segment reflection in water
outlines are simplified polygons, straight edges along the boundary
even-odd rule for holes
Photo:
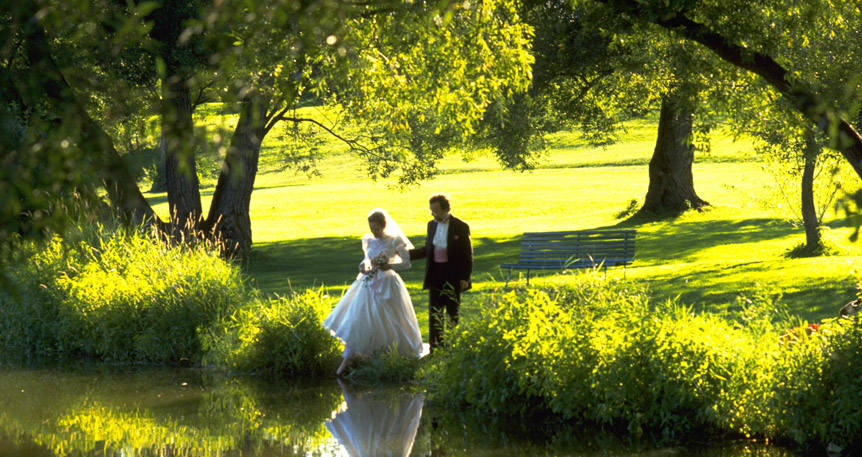
[[[341,399],[340,389],[334,384],[327,386],[273,385],[246,378],[210,377],[203,371],[175,369],[109,370],[102,369],[70,370],[7,369],[0,367],[0,448],[15,449],[12,455],[25,456],[106,456],[135,455],[178,456],[255,455],[265,448],[270,455],[301,455],[312,452],[329,438],[323,423]]]
[[[351,457],[409,457],[414,442],[422,413],[424,399],[422,395],[380,390],[357,391],[339,379],[338,381],[343,391],[344,401],[331,420],[326,420],[326,428]]]
[[[749,443],[703,449],[634,446],[567,425],[553,426],[541,436],[535,436],[535,424],[524,424],[523,432],[495,424],[492,417],[443,409],[417,395],[395,389],[355,390],[327,381],[322,385],[281,384],[246,378],[212,376],[201,370],[177,369],[134,369],[100,366],[83,369],[20,369],[0,366],[0,457],[149,456],[351,456],[470,457],[525,456],[571,457],[608,456],[790,457],[794,454],[784,449]]]

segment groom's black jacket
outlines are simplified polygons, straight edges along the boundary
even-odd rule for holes
[[[448,267],[453,279],[466,280],[468,285],[464,290],[470,289],[472,285],[470,280],[473,266],[473,251],[468,224],[450,214],[447,242]],[[426,245],[410,250],[410,260],[426,259],[425,275],[423,289],[429,289],[429,271],[434,260],[433,249],[434,251],[433,240],[437,227],[437,220],[431,220],[427,225]],[[459,284],[455,282],[454,286],[458,288]]]

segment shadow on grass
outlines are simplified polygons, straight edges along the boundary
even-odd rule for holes
[[[780,290],[775,288],[769,289],[770,293],[780,293],[778,301],[784,304],[790,314],[808,322],[816,322],[826,318],[837,317],[841,306],[855,298],[857,290],[853,279],[848,277],[846,281],[836,281],[834,277],[826,277],[792,281],[793,290]],[[734,282],[729,285],[718,284],[722,276],[728,271],[721,270],[712,273],[704,272],[704,275],[712,274],[716,282],[707,281],[689,285],[676,281],[669,281],[665,278],[648,279],[652,300],[663,300],[679,296],[679,303],[692,305],[694,311],[727,312],[741,311],[736,299],[740,296],[753,297],[758,293],[758,285],[753,282]],[[763,270],[743,267],[742,273],[749,272],[754,276]]]
[[[640,220],[627,220],[606,228],[631,228],[638,229],[636,244],[636,264],[639,258],[650,264],[659,264],[672,260],[676,262],[691,260],[698,252],[727,244],[754,244],[772,240],[776,240],[800,233],[800,229],[795,228],[777,218],[755,218],[757,219],[677,222],[673,219],[654,223],[657,227],[643,229]],[[783,252],[775,252],[776,257]]]
[[[359,239],[350,237],[325,237],[291,240],[287,241],[254,245],[250,255],[243,267],[244,271],[254,279],[254,285],[265,293],[287,294],[291,291],[323,286],[338,294],[357,277],[358,266],[363,257]],[[498,239],[482,237],[473,239],[474,251],[474,280],[488,280],[488,273],[499,280],[499,265],[504,262],[517,259],[520,245],[520,238]],[[399,272],[411,292],[421,289],[424,272],[424,259],[416,262],[409,270]]]
[[[323,286],[341,288],[353,281],[357,273],[357,267],[362,258],[361,246],[359,240],[349,237],[326,237],[301,239],[272,243],[255,244],[243,266],[244,271],[254,279],[254,285],[265,293],[276,293],[287,296],[292,290],[301,290]]]
[[[694,305],[695,309],[708,309],[718,311],[732,307],[738,295],[753,295],[756,291],[755,278],[773,278],[789,289],[780,291],[791,313],[812,321],[833,316],[841,306],[855,296],[855,286],[848,270],[847,280],[837,281],[835,277],[796,279],[784,275],[792,274],[792,270],[770,272],[782,259],[782,252],[766,253],[767,258],[747,257],[715,259],[715,263],[697,256],[703,251],[729,244],[739,245],[726,250],[728,256],[746,252],[747,247],[797,234],[798,230],[776,219],[761,218],[757,219],[678,222],[674,220],[642,225],[629,220],[595,229],[633,228],[638,230],[635,263],[627,270],[627,275],[648,282],[655,301],[679,296],[682,303]],[[358,265],[362,258],[360,240],[353,237],[323,237],[254,245],[250,256],[244,266],[245,272],[253,278],[254,285],[265,293],[286,295],[295,290],[325,286],[329,295],[338,296],[356,278]],[[474,263],[473,278],[479,290],[500,285],[506,280],[507,273],[499,265],[519,259],[521,235],[510,237],[474,237]],[[424,271],[424,260],[419,260],[410,269],[400,272],[413,298],[419,315],[427,302],[421,287]],[[543,271],[531,276],[538,277],[559,273],[554,271]],[[666,270],[663,266],[682,264],[679,269]],[[522,271],[513,271],[512,281],[517,281]],[[701,262],[701,267],[683,264]],[[609,269],[607,273],[617,275],[616,269]]]

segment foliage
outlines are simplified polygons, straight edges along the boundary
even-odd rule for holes
[[[249,292],[238,270],[220,258],[216,252],[203,245],[171,246],[154,240],[143,231],[83,221],[62,237],[56,236],[44,243],[23,241],[14,249],[12,263],[4,263],[3,272],[8,281],[7,288],[0,293],[0,347],[5,356],[87,357],[113,361],[198,362],[203,352],[197,334],[199,328],[216,321],[235,307],[249,300]]]
[[[856,39],[861,10],[853,5],[830,0],[806,1],[788,0],[768,2],[698,0],[673,2],[663,2],[627,0],[597,0],[577,2],[606,8],[610,14],[616,14],[627,28],[650,25],[657,25],[708,49],[727,62],[762,78],[775,94],[780,94],[780,102],[806,118],[808,125],[826,133],[830,140],[829,146],[842,152],[858,175],[862,176],[862,168],[857,167],[862,149],[862,138],[847,119],[857,119],[862,98],[861,81],[853,63],[862,55]]]
[[[625,208],[615,215],[615,219],[623,219],[629,217],[633,215],[638,211],[639,205],[638,199],[632,198],[628,203]]]
[[[780,429],[796,442],[811,445],[833,444],[842,447],[862,445],[862,414],[857,407],[862,399],[860,381],[862,377],[862,326],[858,319],[839,319],[820,326],[820,330],[805,338],[800,343],[787,345],[782,358],[778,359],[775,368],[774,395],[769,399],[770,406]]]
[[[628,281],[608,281],[594,274],[585,274],[567,286],[492,292],[480,314],[463,322],[453,335],[452,346],[418,373],[433,399],[513,417],[540,416],[546,412],[581,423],[622,430],[633,435],[649,434],[676,441],[692,433],[790,438],[801,445],[814,448],[858,446],[862,441],[862,416],[857,409],[862,393],[862,326],[856,319],[826,320],[813,333],[786,329],[809,328],[794,321],[778,299],[765,289],[737,300],[738,310],[730,314],[698,314],[672,301],[649,305],[644,287]]]
[[[452,347],[420,374],[433,396],[457,405],[465,405],[502,414],[526,415],[536,410],[548,411],[580,422],[629,431],[636,436],[642,433],[657,433],[667,438],[678,438],[696,432],[759,434],[766,432],[767,412],[758,402],[768,379],[768,356],[764,358],[763,341],[735,326],[732,322],[712,314],[696,314],[672,301],[650,306],[643,286],[627,281],[609,281],[596,274],[586,274],[570,286],[491,294],[482,314],[462,324],[454,334]]]
[[[520,18],[514,1],[494,0],[481,2],[414,3],[402,14],[375,14],[356,17],[338,38],[340,44],[329,62],[334,64],[347,58],[351,61],[338,85],[338,98],[353,119],[362,120],[369,132],[367,146],[358,149],[372,178],[385,178],[397,172],[399,184],[410,184],[433,176],[438,161],[455,146],[464,144],[473,135],[488,106],[505,106],[504,100],[527,89],[531,76],[530,69],[533,59],[528,50],[532,30]]]
[[[332,300],[319,289],[252,304],[236,310],[221,321],[201,333],[207,353],[203,360],[205,364],[235,372],[252,373],[273,378],[289,378],[312,377],[334,373],[340,360],[341,352],[338,342],[321,324],[332,308]]]
[[[820,241],[813,246],[809,246],[805,241],[792,247],[785,252],[785,256],[791,259],[798,258],[840,255],[841,251],[830,238],[830,233],[827,227],[818,227],[819,233]]]
[[[802,226],[803,222],[800,198],[800,180],[802,165],[802,156],[788,154],[779,155],[767,152],[761,165],[764,169],[773,179],[773,183],[765,183],[766,195],[760,198],[761,203],[775,210],[795,226]],[[822,223],[825,214],[833,208],[846,187],[852,187],[855,180],[849,167],[839,161],[834,155],[823,154],[816,159],[814,194],[817,213],[817,220]]]

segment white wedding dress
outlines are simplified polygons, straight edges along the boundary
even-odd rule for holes
[[[423,349],[420,329],[410,297],[402,279],[394,270],[404,270],[410,267],[408,248],[403,237],[393,237],[385,234],[379,238],[367,233],[361,240],[365,255],[364,262],[367,269],[372,269],[372,260],[384,254],[392,268],[386,271],[380,270],[371,275],[360,274],[322,324],[345,344],[345,355],[371,356],[377,351],[388,350],[394,346],[400,355],[419,357]]]

